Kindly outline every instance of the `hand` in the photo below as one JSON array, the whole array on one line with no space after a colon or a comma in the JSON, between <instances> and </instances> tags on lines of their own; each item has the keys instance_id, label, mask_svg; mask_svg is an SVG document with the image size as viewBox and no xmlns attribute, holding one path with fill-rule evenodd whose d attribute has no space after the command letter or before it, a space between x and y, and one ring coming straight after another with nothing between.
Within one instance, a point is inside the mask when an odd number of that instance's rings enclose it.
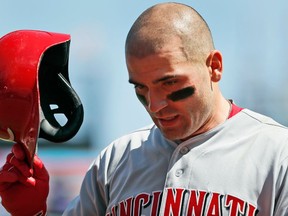
<instances>
[{"instance_id":1,"label":"hand","mask_svg":"<svg viewBox=\"0 0 288 216\"><path fill-rule=\"evenodd\" d=\"M14 144L12 151L7 157L6 162L2 168L0 172L0 195L2 199L2 204L9 213L14 216L38 216L46 214L47 206L46 204L49 191L49 175L44 165L40 159L35 155L33 165L33 169L29 167L25 160L25 154L20 144Z\"/></svg>"}]
</instances>

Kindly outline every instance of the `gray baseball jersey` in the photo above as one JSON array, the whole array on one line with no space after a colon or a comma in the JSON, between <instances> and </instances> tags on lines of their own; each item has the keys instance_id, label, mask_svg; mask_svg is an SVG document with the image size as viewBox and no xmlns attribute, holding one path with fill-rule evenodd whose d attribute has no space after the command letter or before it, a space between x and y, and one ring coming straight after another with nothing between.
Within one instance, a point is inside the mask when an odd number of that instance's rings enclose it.
<instances>
[{"instance_id":1,"label":"gray baseball jersey","mask_svg":"<svg viewBox=\"0 0 288 216\"><path fill-rule=\"evenodd\" d=\"M155 125L139 130L118 139L101 152L88 171L82 185L80 194L67 208L64 215L86 216L90 215L105 216L154 216L158 215L169 216L191 215L200 216L204 215L213 216L237 216L241 215L250 216L288 216L288 129L267 117L245 109L244 109L236 115L215 128L203 134L199 135L179 144L165 139Z\"/></svg>"}]
</instances>

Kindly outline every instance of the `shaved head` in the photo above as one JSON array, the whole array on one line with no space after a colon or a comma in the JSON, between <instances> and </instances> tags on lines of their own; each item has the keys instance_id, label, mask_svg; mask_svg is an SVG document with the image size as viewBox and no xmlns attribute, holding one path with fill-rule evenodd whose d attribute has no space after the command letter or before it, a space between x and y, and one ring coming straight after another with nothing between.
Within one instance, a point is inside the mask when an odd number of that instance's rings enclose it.
<instances>
[{"instance_id":1,"label":"shaved head","mask_svg":"<svg viewBox=\"0 0 288 216\"><path fill-rule=\"evenodd\" d=\"M178 3L162 3L151 7L142 13L134 23L129 32L126 41L126 55L141 58L157 53L160 50L172 40L180 40L181 47L179 47L183 53L184 56L190 61L195 61L204 60L207 56L214 48L213 41L209 27L199 13L189 6Z\"/></svg>"}]
</instances>

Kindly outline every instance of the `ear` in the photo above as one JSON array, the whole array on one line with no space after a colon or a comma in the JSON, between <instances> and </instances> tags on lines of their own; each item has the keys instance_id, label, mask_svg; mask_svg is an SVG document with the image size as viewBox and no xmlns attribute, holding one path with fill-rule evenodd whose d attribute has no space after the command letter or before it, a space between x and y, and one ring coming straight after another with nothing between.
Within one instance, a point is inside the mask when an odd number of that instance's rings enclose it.
<instances>
[{"instance_id":1,"label":"ear","mask_svg":"<svg viewBox=\"0 0 288 216\"><path fill-rule=\"evenodd\" d=\"M219 82L221 80L222 76L223 67L222 60L222 56L221 52L217 50L213 50L209 55L206 62L208 68L209 68L211 79L212 82Z\"/></svg>"}]
</instances>

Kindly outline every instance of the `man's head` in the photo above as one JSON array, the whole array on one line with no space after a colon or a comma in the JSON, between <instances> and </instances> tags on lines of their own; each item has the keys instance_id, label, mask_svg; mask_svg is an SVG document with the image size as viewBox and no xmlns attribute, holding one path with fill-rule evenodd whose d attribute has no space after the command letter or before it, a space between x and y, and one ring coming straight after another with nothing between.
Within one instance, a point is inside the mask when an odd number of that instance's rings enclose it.
<instances>
[{"instance_id":1,"label":"man's head","mask_svg":"<svg viewBox=\"0 0 288 216\"><path fill-rule=\"evenodd\" d=\"M223 120L223 110L221 110L223 99L218 86L218 82L221 78L222 72L222 56L220 52L214 49L211 33L206 23L200 15L192 8L186 5L175 3L163 3L154 6L143 12L135 22L129 31L126 42L126 59L129 76L129 82L135 85L136 95L143 104L155 123L167 138L173 140L184 140L190 137L208 130Z\"/></svg>"},{"instance_id":2,"label":"man's head","mask_svg":"<svg viewBox=\"0 0 288 216\"><path fill-rule=\"evenodd\" d=\"M141 58L156 52L169 43L171 39L177 37L181 40L183 52L189 60L194 60L198 61L199 58L206 58L206 54L214 49L213 41L209 27L199 13L192 8L186 5L174 3L162 3L149 8L140 15L131 28L126 40L126 54Z\"/></svg>"}]
</instances>

